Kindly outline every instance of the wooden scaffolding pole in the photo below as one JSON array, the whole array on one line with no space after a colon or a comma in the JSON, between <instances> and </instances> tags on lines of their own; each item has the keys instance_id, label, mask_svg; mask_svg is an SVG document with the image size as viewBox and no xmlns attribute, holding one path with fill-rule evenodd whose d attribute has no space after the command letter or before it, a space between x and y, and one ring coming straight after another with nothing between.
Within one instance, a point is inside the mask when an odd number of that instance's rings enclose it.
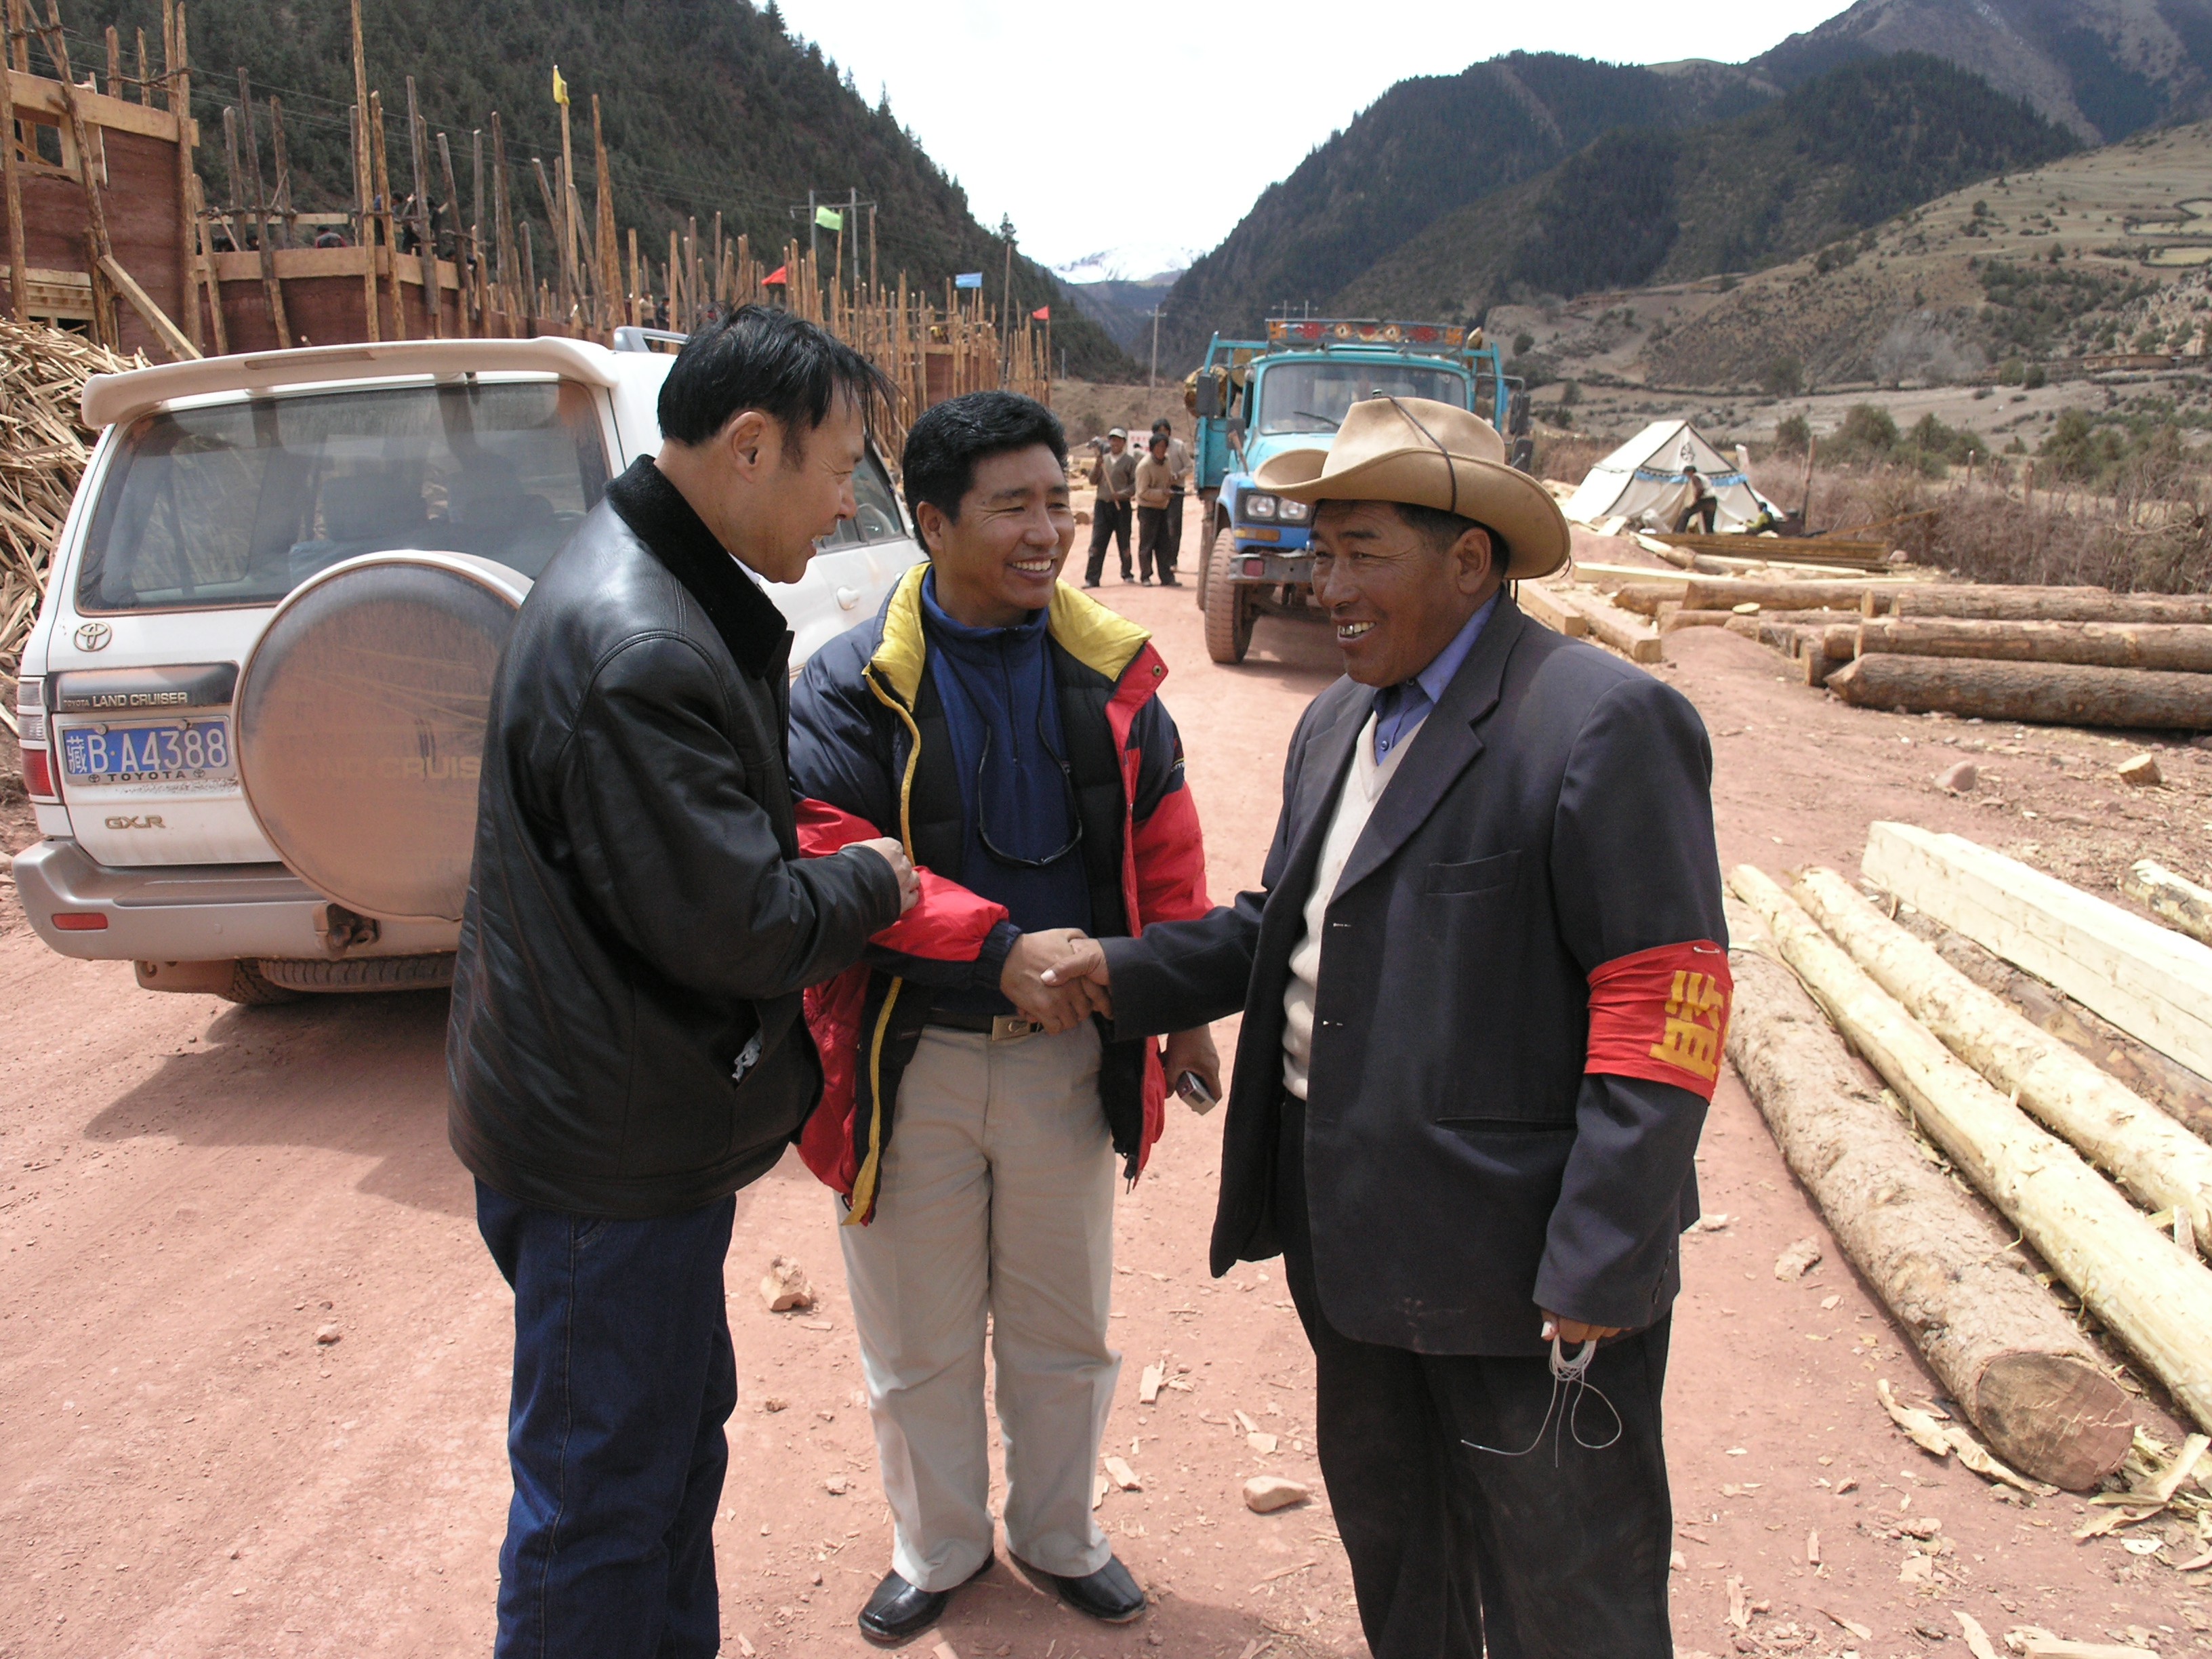
<instances>
[{"instance_id":1,"label":"wooden scaffolding pole","mask_svg":"<svg viewBox=\"0 0 2212 1659\"><path fill-rule=\"evenodd\" d=\"M373 221L374 188L368 130L370 103L366 78L361 0L350 0L351 40L356 108L355 188L358 228L356 240L363 253L364 311L368 341L374 343L380 338L377 283L376 237Z\"/></svg>"},{"instance_id":2,"label":"wooden scaffolding pole","mask_svg":"<svg viewBox=\"0 0 2212 1659\"><path fill-rule=\"evenodd\" d=\"M595 93L592 98L592 136L595 167L595 242L601 306L600 327L610 330L624 319L620 301L622 288L615 210L611 185L610 161L604 137L599 95Z\"/></svg>"},{"instance_id":3,"label":"wooden scaffolding pole","mask_svg":"<svg viewBox=\"0 0 2212 1659\"><path fill-rule=\"evenodd\" d=\"M472 291L465 239L460 220L459 196L447 134L442 130L434 136L447 214L453 240L453 263L456 272L456 332L459 337L470 337L470 303Z\"/></svg>"},{"instance_id":4,"label":"wooden scaffolding pole","mask_svg":"<svg viewBox=\"0 0 2212 1659\"><path fill-rule=\"evenodd\" d=\"M385 122L380 91L370 91L368 101L372 170L382 234L384 276L391 306L391 337L396 340L407 338L404 307L399 273L396 210L392 197Z\"/></svg>"},{"instance_id":5,"label":"wooden scaffolding pole","mask_svg":"<svg viewBox=\"0 0 2212 1659\"><path fill-rule=\"evenodd\" d=\"M5 223L9 242L10 308L17 323L27 322L29 301L24 219L16 144L13 96L13 73L6 59L12 55L0 51L0 191L4 191Z\"/></svg>"},{"instance_id":6,"label":"wooden scaffolding pole","mask_svg":"<svg viewBox=\"0 0 2212 1659\"><path fill-rule=\"evenodd\" d=\"M282 287L277 273L258 151L247 71L241 65L238 72L244 141L248 156L247 177L250 180L254 223L264 292L279 349L296 344L289 328ZM234 178L233 191L234 200L239 190ZM234 168L237 160L234 149L231 159ZM227 135L233 125L227 120Z\"/></svg>"},{"instance_id":7,"label":"wooden scaffolding pole","mask_svg":"<svg viewBox=\"0 0 2212 1659\"><path fill-rule=\"evenodd\" d=\"M430 217L424 155L424 125L420 113L413 76L404 77L414 210L410 216L416 234L422 292L423 338L437 338L442 336L441 293L437 273L434 225ZM399 292L395 271L394 296Z\"/></svg>"},{"instance_id":8,"label":"wooden scaffolding pole","mask_svg":"<svg viewBox=\"0 0 2212 1659\"><path fill-rule=\"evenodd\" d=\"M519 307L516 287L520 273L509 185L509 171L500 113L494 110L490 118L493 148L492 169L495 246L501 309L508 337L514 338L519 324Z\"/></svg>"}]
</instances>

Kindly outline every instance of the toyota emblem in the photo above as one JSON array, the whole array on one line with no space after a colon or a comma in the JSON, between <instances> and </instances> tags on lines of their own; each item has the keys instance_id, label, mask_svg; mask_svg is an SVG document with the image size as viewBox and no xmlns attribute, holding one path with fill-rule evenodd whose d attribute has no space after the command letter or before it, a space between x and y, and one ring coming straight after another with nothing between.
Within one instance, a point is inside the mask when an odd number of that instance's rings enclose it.
<instances>
[{"instance_id":1,"label":"toyota emblem","mask_svg":"<svg viewBox=\"0 0 2212 1659\"><path fill-rule=\"evenodd\" d=\"M74 643L81 652L93 653L103 650L112 640L112 630L109 625L96 621L82 624L75 632Z\"/></svg>"}]
</instances>

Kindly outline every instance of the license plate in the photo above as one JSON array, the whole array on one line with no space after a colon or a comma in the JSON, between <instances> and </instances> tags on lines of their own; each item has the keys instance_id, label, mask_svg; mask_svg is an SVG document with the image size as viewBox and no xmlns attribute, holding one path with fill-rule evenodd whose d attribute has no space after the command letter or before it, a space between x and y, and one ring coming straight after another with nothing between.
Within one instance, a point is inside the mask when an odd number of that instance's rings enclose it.
<instances>
[{"instance_id":1,"label":"license plate","mask_svg":"<svg viewBox=\"0 0 2212 1659\"><path fill-rule=\"evenodd\" d=\"M237 773L228 717L214 717L64 729L60 733L65 779L84 786L235 782Z\"/></svg>"}]
</instances>

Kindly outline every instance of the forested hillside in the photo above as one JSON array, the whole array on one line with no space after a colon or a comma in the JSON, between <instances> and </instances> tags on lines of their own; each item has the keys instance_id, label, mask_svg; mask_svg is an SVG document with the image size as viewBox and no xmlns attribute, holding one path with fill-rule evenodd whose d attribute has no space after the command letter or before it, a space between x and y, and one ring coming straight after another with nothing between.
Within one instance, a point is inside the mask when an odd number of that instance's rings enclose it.
<instances>
[{"instance_id":1,"label":"forested hillside","mask_svg":"<svg viewBox=\"0 0 2212 1659\"><path fill-rule=\"evenodd\" d=\"M1003 244L971 215L965 195L901 125L887 100L868 97L815 46L789 34L773 3L757 11L744 0L362 0L368 83L382 94L396 194L408 191L404 77L413 75L427 122L447 134L467 218L472 131L502 116L516 210L544 222L531 157L557 157L560 135L550 75L557 62L570 89L580 187L591 210L591 97L599 95L619 220L665 254L667 228L722 211L726 229L769 252L806 228L789 210L812 189L841 201L851 191L878 203L878 260L885 277L900 270L934 287L958 270L985 270L994 305L1004 266ZM202 120L201 167L213 200L228 193L220 111L237 98L237 66L249 70L257 96L281 96L297 204L303 209L350 204L347 111L353 100L349 15L345 0L191 0L189 15L195 112ZM1054 342L1076 374L1120 380L1136 367L1042 268L1018 258L1012 285L1017 308L1054 306ZM134 30L145 30L153 70L159 70L160 0L64 0L79 67L104 65L103 28L120 28L127 74L135 69Z\"/></svg>"},{"instance_id":2,"label":"forested hillside","mask_svg":"<svg viewBox=\"0 0 2212 1659\"><path fill-rule=\"evenodd\" d=\"M1224 242L1187 270L1169 296L1161 332L1162 362L1185 363L1202 350L1212 331L1249 331L1279 305L1323 304L1392 248L1466 204L1542 172L1611 129L1687 127L1743 112L1772 95L1774 88L1741 70L1708 63L1654 69L1604 64L1560 55L1516 53L1474 65L1458 75L1402 81L1310 155L1287 179L1268 189Z\"/></svg>"},{"instance_id":3,"label":"forested hillside","mask_svg":"<svg viewBox=\"0 0 2212 1659\"><path fill-rule=\"evenodd\" d=\"M1538 179L1446 216L1331 298L1331 309L1355 313L1476 318L1500 299L1575 294L1762 268L1834 243L1972 181L2051 160L2078 147L2074 137L1979 78L1924 54L1903 53L1835 69L1751 114L1696 131L1616 132L1601 137Z\"/></svg>"}]
</instances>

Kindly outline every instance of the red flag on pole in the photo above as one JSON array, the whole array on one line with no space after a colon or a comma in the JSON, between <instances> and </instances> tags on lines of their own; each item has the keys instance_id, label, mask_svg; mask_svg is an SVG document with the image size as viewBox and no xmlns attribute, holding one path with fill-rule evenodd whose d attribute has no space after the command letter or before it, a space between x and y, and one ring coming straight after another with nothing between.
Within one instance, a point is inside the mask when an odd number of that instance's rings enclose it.
<instances>
[{"instance_id":1,"label":"red flag on pole","mask_svg":"<svg viewBox=\"0 0 2212 1659\"><path fill-rule=\"evenodd\" d=\"M1030 313L1032 319L1042 321L1048 321L1050 317L1050 309L1049 305L1037 308Z\"/></svg>"},{"instance_id":2,"label":"red flag on pole","mask_svg":"<svg viewBox=\"0 0 2212 1659\"><path fill-rule=\"evenodd\" d=\"M787 267L781 265L762 279L763 285L787 285Z\"/></svg>"}]
</instances>

